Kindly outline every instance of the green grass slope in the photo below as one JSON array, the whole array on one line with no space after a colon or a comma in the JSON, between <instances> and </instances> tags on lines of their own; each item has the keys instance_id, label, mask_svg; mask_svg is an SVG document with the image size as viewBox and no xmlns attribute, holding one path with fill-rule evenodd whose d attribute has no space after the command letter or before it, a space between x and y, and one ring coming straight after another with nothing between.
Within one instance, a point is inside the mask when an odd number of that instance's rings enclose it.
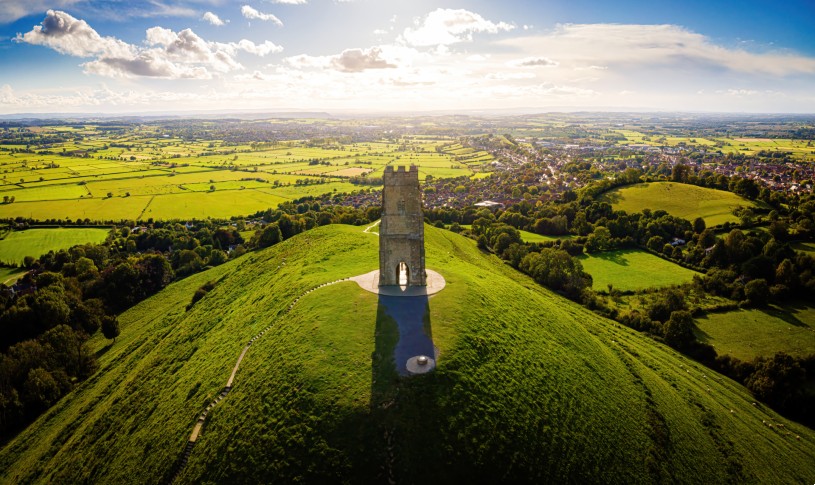
<instances>
[{"instance_id":1,"label":"green grass slope","mask_svg":"<svg viewBox=\"0 0 815 485\"><path fill-rule=\"evenodd\" d=\"M651 182L617 188L604 194L601 199L612 204L615 210L623 210L630 213L639 212L645 209L656 210L663 210L674 216L684 218L692 221L698 217L702 217L708 227L726 222L737 222L738 218L731 212L738 206L755 207L755 203L730 192L691 185L671 182Z\"/></svg>"},{"instance_id":2,"label":"green grass slope","mask_svg":"<svg viewBox=\"0 0 815 485\"><path fill-rule=\"evenodd\" d=\"M400 482L486 481L695 482L806 482L815 477L815 433L757 405L743 387L614 322L599 317L545 289L474 247L474 242L444 230L426 228L427 265L445 276L447 288L429 299L427 328L440 352L436 371L407 379L397 377L390 357L399 333L374 296L348 281L322 288L302 297L290 313L282 312L298 295L319 284L369 271L377 266L377 238L357 227L329 225L177 283L122 315L122 335L111 348L100 339L92 342L100 352L101 370L0 450L0 482L59 482L158 483L169 477L200 411L222 389L245 342L272 322L273 326L247 352L230 394L213 409L178 483L367 482L393 478ZM210 279L219 283L188 311L184 309L196 288Z\"/></svg>"}]
</instances>

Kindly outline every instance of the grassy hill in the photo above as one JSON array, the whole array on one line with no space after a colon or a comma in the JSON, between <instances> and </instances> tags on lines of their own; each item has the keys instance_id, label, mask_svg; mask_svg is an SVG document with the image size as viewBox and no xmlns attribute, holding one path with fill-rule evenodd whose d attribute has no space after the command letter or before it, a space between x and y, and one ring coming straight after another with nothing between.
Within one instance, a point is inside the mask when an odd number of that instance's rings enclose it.
<instances>
[{"instance_id":1,"label":"grassy hill","mask_svg":"<svg viewBox=\"0 0 815 485\"><path fill-rule=\"evenodd\" d=\"M357 227L327 225L174 284L122 315L122 336L110 347L100 338L91 342L100 354L101 370L0 450L0 482L58 482L158 483L169 478L200 411L221 391L244 344L261 329L274 324L247 352L229 395L211 411L188 464L178 478L179 483L337 482L383 481L391 475L399 482L489 481L690 482L759 482L796 483L815 477L815 433L755 404L745 388L614 322L603 319L545 289L474 247L474 242L444 230L426 227L427 265L447 278L446 290L430 298L428 328L441 355L434 373L404 379L397 377L390 357L398 336L394 323L377 304L377 297L348 281L321 288L301 298L288 314L283 311L297 297L318 284L366 272L377 267L377 238ZM197 287L212 280L216 287L186 312L185 308Z\"/></svg>"},{"instance_id":2,"label":"grassy hill","mask_svg":"<svg viewBox=\"0 0 815 485\"><path fill-rule=\"evenodd\" d=\"M651 182L617 188L602 195L601 199L612 204L615 210L623 210L630 213L639 212L645 209L658 210L663 210L674 216L684 218L692 221L698 217L702 217L708 227L726 222L737 222L738 218L732 214L733 209L738 206L754 207L756 204L733 193L719 190L672 182Z\"/></svg>"}]
</instances>

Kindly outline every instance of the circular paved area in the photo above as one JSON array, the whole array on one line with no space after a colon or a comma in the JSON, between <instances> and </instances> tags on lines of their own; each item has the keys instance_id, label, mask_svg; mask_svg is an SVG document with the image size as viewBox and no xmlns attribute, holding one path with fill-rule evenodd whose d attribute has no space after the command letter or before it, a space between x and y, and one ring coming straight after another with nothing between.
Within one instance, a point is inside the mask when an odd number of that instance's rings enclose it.
<instances>
[{"instance_id":1,"label":"circular paved area","mask_svg":"<svg viewBox=\"0 0 815 485\"><path fill-rule=\"evenodd\" d=\"M435 368L435 360L427 356L414 356L407 360L406 365L407 371L411 374L423 374L428 372ZM425 357L428 361L424 364L419 364L418 359L420 357Z\"/></svg>"},{"instance_id":2,"label":"circular paved area","mask_svg":"<svg viewBox=\"0 0 815 485\"><path fill-rule=\"evenodd\" d=\"M432 270L426 269L426 279L427 285L422 287L378 286L379 278L379 269L362 275L349 278L351 280L357 282L360 287L367 291L377 294L389 296L413 296L432 295L441 291L445 287L446 282L442 275Z\"/></svg>"}]
</instances>

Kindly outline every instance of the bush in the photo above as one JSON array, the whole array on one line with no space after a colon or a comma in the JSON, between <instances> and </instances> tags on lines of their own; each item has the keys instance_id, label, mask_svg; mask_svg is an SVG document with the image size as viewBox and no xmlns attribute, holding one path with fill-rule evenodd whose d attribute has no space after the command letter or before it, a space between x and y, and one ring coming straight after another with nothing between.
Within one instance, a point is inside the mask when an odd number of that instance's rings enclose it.
<instances>
[{"instance_id":1,"label":"bush","mask_svg":"<svg viewBox=\"0 0 815 485\"><path fill-rule=\"evenodd\" d=\"M745 297L751 305L760 306L766 305L767 302L770 296L770 290L766 280L762 279L756 279L747 283L744 288Z\"/></svg>"}]
</instances>

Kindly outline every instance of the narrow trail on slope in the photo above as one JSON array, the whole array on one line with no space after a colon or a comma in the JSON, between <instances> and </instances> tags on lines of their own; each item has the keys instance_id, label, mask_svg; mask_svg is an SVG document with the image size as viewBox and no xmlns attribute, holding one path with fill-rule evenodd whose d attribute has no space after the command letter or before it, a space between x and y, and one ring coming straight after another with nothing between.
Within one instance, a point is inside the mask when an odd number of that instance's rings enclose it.
<instances>
[{"instance_id":1,"label":"narrow trail on slope","mask_svg":"<svg viewBox=\"0 0 815 485\"><path fill-rule=\"evenodd\" d=\"M375 222L371 225L365 228L362 232L364 233L368 233L378 235L380 233L371 231L372 229L380 224L381 220L381 219Z\"/></svg>"},{"instance_id":2,"label":"narrow trail on slope","mask_svg":"<svg viewBox=\"0 0 815 485\"><path fill-rule=\"evenodd\" d=\"M200 436L208 414L219 402L225 398L232 389L234 379L238 371L242 361L253 343L259 339L280 319L287 315L301 299L312 292L324 287L346 281L350 281L350 278L345 278L321 284L306 291L293 300L291 304L280 314L276 320L251 338L242 350L229 377L225 386L219 394L211 401L200 415L193 428L187 443L181 457L167 483L172 484L187 464L193 448L197 440Z\"/></svg>"},{"instance_id":3,"label":"narrow trail on slope","mask_svg":"<svg viewBox=\"0 0 815 485\"><path fill-rule=\"evenodd\" d=\"M306 291L293 300L291 304L281 313L275 321L266 327L249 340L242 350L236 362L225 386L215 399L211 401L198 417L181 457L167 483L172 484L180 474L188 462L193 448L203 429L208 414L221 400L225 398L232 389L234 379L238 371L243 359L253 343L263 336L278 320L288 314L298 302L302 298L316 290L324 287L346 281L354 281L349 277L318 285ZM380 224L381 220L378 220L361 232L379 235L371 230ZM387 471L390 483L394 483L392 468L392 463L389 463ZM391 456L390 462L392 462L393 448L392 442L388 440L388 449Z\"/></svg>"}]
</instances>

